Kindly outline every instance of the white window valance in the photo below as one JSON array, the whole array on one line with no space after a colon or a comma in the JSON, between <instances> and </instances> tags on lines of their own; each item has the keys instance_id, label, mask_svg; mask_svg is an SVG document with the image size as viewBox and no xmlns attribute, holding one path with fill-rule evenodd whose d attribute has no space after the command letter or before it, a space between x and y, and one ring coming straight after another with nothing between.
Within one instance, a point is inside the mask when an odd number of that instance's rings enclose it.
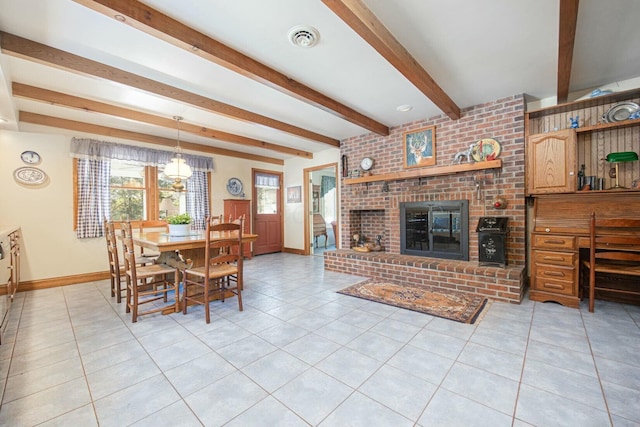
<instances>
[{"instance_id":1,"label":"white window valance","mask_svg":"<svg viewBox=\"0 0 640 427\"><path fill-rule=\"evenodd\" d=\"M276 189L280 188L279 176L275 175L270 175L258 173L255 177L255 181L254 186L260 188L272 188Z\"/></svg>"},{"instance_id":2,"label":"white window valance","mask_svg":"<svg viewBox=\"0 0 640 427\"><path fill-rule=\"evenodd\" d=\"M168 164L175 155L175 151L169 151L159 150L116 143L99 141L86 138L72 138L70 151L72 157L83 159L100 160L109 160L114 159L130 161L134 161L147 166L156 166ZM214 171L214 166L213 159L209 157L191 155L182 153L182 156L190 167L195 171Z\"/></svg>"}]
</instances>

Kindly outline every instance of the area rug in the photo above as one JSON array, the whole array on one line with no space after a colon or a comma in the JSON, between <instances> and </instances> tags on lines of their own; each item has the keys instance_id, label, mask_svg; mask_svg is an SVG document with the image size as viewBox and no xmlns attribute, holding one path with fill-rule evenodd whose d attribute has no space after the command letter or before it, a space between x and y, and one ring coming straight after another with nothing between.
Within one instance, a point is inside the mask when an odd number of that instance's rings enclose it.
<instances>
[{"instance_id":1,"label":"area rug","mask_svg":"<svg viewBox=\"0 0 640 427\"><path fill-rule=\"evenodd\" d=\"M488 298L449 290L436 290L422 286L414 285L405 285L373 280L368 280L338 291L339 293L424 313L472 325L478 318L487 304Z\"/></svg>"}]
</instances>

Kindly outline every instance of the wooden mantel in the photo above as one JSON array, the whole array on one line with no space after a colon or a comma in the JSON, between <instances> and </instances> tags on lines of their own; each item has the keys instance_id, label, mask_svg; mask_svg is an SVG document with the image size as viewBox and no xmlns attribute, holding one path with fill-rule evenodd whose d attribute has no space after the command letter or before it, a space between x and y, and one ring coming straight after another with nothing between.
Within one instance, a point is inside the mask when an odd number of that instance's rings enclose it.
<instances>
[{"instance_id":1,"label":"wooden mantel","mask_svg":"<svg viewBox=\"0 0 640 427\"><path fill-rule=\"evenodd\" d=\"M349 185L354 184L384 181L391 181L442 175L448 175L463 172L480 170L502 168L502 163L501 158L496 160L450 165L413 169L385 174L364 176L357 178L348 178L344 179L344 184Z\"/></svg>"}]
</instances>

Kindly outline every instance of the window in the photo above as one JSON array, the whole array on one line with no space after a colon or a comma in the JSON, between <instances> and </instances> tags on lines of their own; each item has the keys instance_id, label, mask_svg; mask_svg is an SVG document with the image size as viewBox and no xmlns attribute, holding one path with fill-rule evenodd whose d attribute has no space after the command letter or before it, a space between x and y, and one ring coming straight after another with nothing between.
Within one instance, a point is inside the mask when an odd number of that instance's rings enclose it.
<instances>
[{"instance_id":1,"label":"window","mask_svg":"<svg viewBox=\"0 0 640 427\"><path fill-rule=\"evenodd\" d=\"M163 166L157 168L158 180L158 205L159 207L158 218L163 219L173 215L185 213L187 210L186 206L187 190L180 192L173 191L172 184L173 182L165 177L163 173Z\"/></svg>"},{"instance_id":2,"label":"window","mask_svg":"<svg viewBox=\"0 0 640 427\"><path fill-rule=\"evenodd\" d=\"M147 219L145 213L145 179L144 181L145 170L144 166L129 162L113 160L111 161L110 186L110 190L109 194L111 219L115 221L125 221L131 219Z\"/></svg>"},{"instance_id":3,"label":"window","mask_svg":"<svg viewBox=\"0 0 640 427\"><path fill-rule=\"evenodd\" d=\"M162 219L172 215L186 212L186 192L175 193L171 187L172 181L163 176L162 167L143 166L135 162L117 160L111 160L110 187L110 218L115 221L138 220L143 219L147 220ZM157 179L144 180L146 176L151 176L157 173ZM157 203L153 202L157 198ZM158 205L158 209L153 208ZM155 181L158 185L154 186Z\"/></svg>"},{"instance_id":4,"label":"window","mask_svg":"<svg viewBox=\"0 0 640 427\"><path fill-rule=\"evenodd\" d=\"M256 208L257 214L274 214L278 212L278 191L280 187L279 176L275 175L258 172L255 176Z\"/></svg>"}]
</instances>

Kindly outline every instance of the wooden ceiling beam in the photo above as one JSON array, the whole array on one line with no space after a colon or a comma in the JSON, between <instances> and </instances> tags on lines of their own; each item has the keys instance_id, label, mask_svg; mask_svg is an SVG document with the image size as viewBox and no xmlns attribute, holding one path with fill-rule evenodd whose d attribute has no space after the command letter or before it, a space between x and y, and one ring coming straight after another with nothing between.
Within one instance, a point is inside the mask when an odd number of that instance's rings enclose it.
<instances>
[{"instance_id":1,"label":"wooden ceiling beam","mask_svg":"<svg viewBox=\"0 0 640 427\"><path fill-rule=\"evenodd\" d=\"M74 0L75 2L122 22L171 44L274 89L380 135L389 136L388 127L317 91L281 73L182 23L136 0Z\"/></svg>"},{"instance_id":2,"label":"wooden ceiling beam","mask_svg":"<svg viewBox=\"0 0 640 427\"><path fill-rule=\"evenodd\" d=\"M12 86L13 95L54 105L90 112L99 113L172 129L176 129L175 120L113 105L57 92L20 83L13 81ZM267 149L290 155L311 159L313 158L313 153L282 146L267 142L187 123L183 120L180 125L180 130L200 136L251 147Z\"/></svg>"},{"instance_id":3,"label":"wooden ceiling beam","mask_svg":"<svg viewBox=\"0 0 640 427\"><path fill-rule=\"evenodd\" d=\"M567 101L570 88L570 83L574 45L577 23L577 19L579 4L579 0L560 0L559 9L559 30L558 53L557 90L557 103L563 103Z\"/></svg>"},{"instance_id":4,"label":"wooden ceiling beam","mask_svg":"<svg viewBox=\"0 0 640 427\"><path fill-rule=\"evenodd\" d=\"M322 2L338 16L413 84L449 117L454 120L459 119L461 115L460 109L453 101L418 63L407 50L403 47L361 0L322 0Z\"/></svg>"},{"instance_id":5,"label":"wooden ceiling beam","mask_svg":"<svg viewBox=\"0 0 640 427\"><path fill-rule=\"evenodd\" d=\"M19 121L26 123L87 133L148 143L168 147L175 148L176 140L167 138L98 125L65 119L24 111L19 111ZM198 144L186 142L181 140L180 145L182 149L197 151L212 154L238 158L280 165L284 165L284 160L269 157L250 154Z\"/></svg>"},{"instance_id":6,"label":"wooden ceiling beam","mask_svg":"<svg viewBox=\"0 0 640 427\"><path fill-rule=\"evenodd\" d=\"M204 110L242 121L251 122L304 138L336 147L340 147L340 141L326 136L245 110L193 93L85 58L36 42L4 32L0 32L0 47L3 53L39 63L82 74L97 77L188 104Z\"/></svg>"}]
</instances>

